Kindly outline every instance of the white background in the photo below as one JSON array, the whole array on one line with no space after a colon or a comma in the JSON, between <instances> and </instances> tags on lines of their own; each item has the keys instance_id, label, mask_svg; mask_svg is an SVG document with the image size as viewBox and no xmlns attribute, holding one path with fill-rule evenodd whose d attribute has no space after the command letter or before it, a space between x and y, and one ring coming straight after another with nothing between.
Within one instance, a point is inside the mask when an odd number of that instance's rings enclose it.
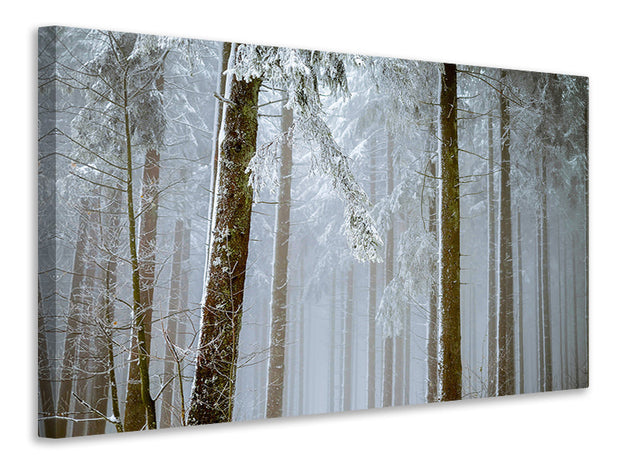
<instances>
[{"instance_id":1,"label":"white background","mask_svg":"<svg viewBox=\"0 0 620 465\"><path fill-rule=\"evenodd\" d=\"M427 1L425 6L391 0L345 2L319 0L196 2L178 0L140 2L128 0L68 1L52 0L44 2L4 2L2 9L1 104L2 132L0 182L2 204L1 323L0 455L4 463L36 462L44 464L132 462L177 464L192 463L414 463L615 463L618 457L618 341L618 249L617 245L618 121L618 15L609 2L583 1ZM36 27L55 24L287 46L585 75L590 76L591 96L590 124L591 216L590 389L580 391L531 395L518 398L472 401L230 425L219 425L171 431L57 441L36 439L36 397L35 295L36 281Z\"/></svg>"}]
</instances>

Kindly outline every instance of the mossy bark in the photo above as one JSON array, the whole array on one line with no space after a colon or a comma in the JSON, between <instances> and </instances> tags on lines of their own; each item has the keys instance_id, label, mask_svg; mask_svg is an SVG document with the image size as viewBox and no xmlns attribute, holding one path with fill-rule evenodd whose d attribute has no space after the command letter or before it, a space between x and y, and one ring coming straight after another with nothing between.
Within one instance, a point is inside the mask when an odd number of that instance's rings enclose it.
<instances>
[{"instance_id":1,"label":"mossy bark","mask_svg":"<svg viewBox=\"0 0 620 465\"><path fill-rule=\"evenodd\" d=\"M440 355L439 376L440 383L438 397L441 402L461 399L462 373L461 348L460 287L460 214L459 159L457 125L457 87L456 64L444 64L444 69L441 74L440 99L440 138L441 142L440 155L441 198L440 203L440 276L439 299L440 323L440 342L439 351Z\"/></svg>"},{"instance_id":2,"label":"mossy bark","mask_svg":"<svg viewBox=\"0 0 620 465\"><path fill-rule=\"evenodd\" d=\"M258 97L261 79L246 81L232 77L229 98L224 117L224 137L221 142L218 167L218 181L211 247L205 297L203 304L199 344L197 350L196 368L188 417L188 424L205 424L232 421L237 360L242 311L253 192L248 184L249 174L246 170L256 149Z\"/></svg>"}]
</instances>

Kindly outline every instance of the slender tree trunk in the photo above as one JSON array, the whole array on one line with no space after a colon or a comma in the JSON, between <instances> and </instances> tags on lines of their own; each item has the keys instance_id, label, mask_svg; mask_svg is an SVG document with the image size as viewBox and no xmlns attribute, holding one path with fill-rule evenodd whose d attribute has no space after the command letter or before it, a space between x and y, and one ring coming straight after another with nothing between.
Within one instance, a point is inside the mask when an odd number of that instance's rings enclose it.
<instances>
[{"instance_id":1,"label":"slender tree trunk","mask_svg":"<svg viewBox=\"0 0 620 465\"><path fill-rule=\"evenodd\" d=\"M52 375L47 340L47 331L45 323L44 308L41 293L41 285L39 281L38 286L38 374L39 394L40 416L40 428L40 436L54 438L58 437L56 427L58 422L54 417L55 413L52 382Z\"/></svg>"},{"instance_id":2,"label":"slender tree trunk","mask_svg":"<svg viewBox=\"0 0 620 465\"><path fill-rule=\"evenodd\" d=\"M143 306L142 301L140 266L138 256L135 207L133 195L134 184L133 179L133 160L130 119L128 105L128 95L127 76L125 75L123 87L124 91L124 114L127 166L127 211L129 227L129 240L130 258L132 273L133 316L132 357L134 348L137 352L132 360L134 367L137 359L138 377L138 382L136 386L136 377L130 366L124 424L127 431L133 431L141 429L144 424L144 413L146 409L146 422L148 429L156 429L155 404L150 394L149 369L149 351L147 345L147 316L148 307ZM137 385L139 389L139 399L136 394Z\"/></svg>"},{"instance_id":3,"label":"slender tree trunk","mask_svg":"<svg viewBox=\"0 0 620 465\"><path fill-rule=\"evenodd\" d=\"M499 278L498 352L499 356L498 369L498 396L509 395L516 393L515 377L514 342L514 300L513 267L512 236L511 179L510 140L510 117L508 100L505 96L503 88L500 97L501 168L500 180ZM501 78L505 87L506 73L502 69Z\"/></svg>"},{"instance_id":4,"label":"slender tree trunk","mask_svg":"<svg viewBox=\"0 0 620 465\"><path fill-rule=\"evenodd\" d=\"M87 262L84 272L85 276L82 282L81 297L82 312L78 328L79 335L75 368L74 394L84 401L89 401L89 393L92 387L93 359L93 338L94 334L91 323L95 318L94 286L97 269L96 257L98 245L98 239L93 219L95 208L94 202L90 201L88 213L89 217L87 231ZM74 399L74 418L79 421L73 422L72 437L86 436L87 430L87 424L93 417L92 413L83 405Z\"/></svg>"},{"instance_id":5,"label":"slender tree trunk","mask_svg":"<svg viewBox=\"0 0 620 465\"><path fill-rule=\"evenodd\" d=\"M517 211L517 250L518 272L518 334L519 356L519 393L524 393L525 362L524 343L524 318L523 311L524 307L523 302L523 278L524 270L522 258L522 243L521 220L521 212L519 208Z\"/></svg>"},{"instance_id":6,"label":"slender tree trunk","mask_svg":"<svg viewBox=\"0 0 620 465\"><path fill-rule=\"evenodd\" d=\"M383 379L383 407L393 406L393 390L394 368L394 340L393 335L384 335L384 348ZM394 229L391 225L386 234L386 252L385 267L385 286L389 285L393 278L394 270ZM387 176L386 195L391 196L394 187L393 172L393 138L389 130L387 133L387 148L386 152L387 164Z\"/></svg>"},{"instance_id":7,"label":"slender tree trunk","mask_svg":"<svg viewBox=\"0 0 620 465\"><path fill-rule=\"evenodd\" d=\"M537 328L538 332L537 337L538 361L538 389L540 392L544 391L545 368L544 365L544 344L543 321L543 296L542 273L542 211L539 207L537 214L537 296L538 311L537 318Z\"/></svg>"},{"instance_id":8,"label":"slender tree trunk","mask_svg":"<svg viewBox=\"0 0 620 465\"><path fill-rule=\"evenodd\" d=\"M460 287L460 213L459 160L457 122L457 86L456 65L445 63L441 74L440 101L440 171L441 185L440 208L440 260L439 303L440 325L439 352L442 356L439 366L439 377L440 383L438 397L440 401L461 400L462 372L461 348Z\"/></svg>"},{"instance_id":9,"label":"slender tree trunk","mask_svg":"<svg viewBox=\"0 0 620 465\"><path fill-rule=\"evenodd\" d=\"M110 368L108 356L108 341L103 325L106 321L106 316L108 312L110 289L107 262L111 257L106 257L103 266L98 274L103 285L93 311L97 324L94 325L92 340L92 353L91 371L93 375L89 403L93 407L98 411L107 415L108 411L110 378L109 376ZM104 434L107 421L95 415L91 415L91 419L88 423L86 434L91 435ZM99 204L95 216L99 233L99 237L105 251L104 236L104 226L102 222L101 207Z\"/></svg>"},{"instance_id":10,"label":"slender tree trunk","mask_svg":"<svg viewBox=\"0 0 620 465\"><path fill-rule=\"evenodd\" d=\"M542 243L542 282L543 304L543 323L544 345L544 364L545 368L544 391L553 391L552 355L551 338L551 317L550 290L549 249L548 227L547 186L547 176L546 157L543 155L542 166L542 235L541 239Z\"/></svg>"},{"instance_id":11,"label":"slender tree trunk","mask_svg":"<svg viewBox=\"0 0 620 465\"><path fill-rule=\"evenodd\" d=\"M354 267L351 262L347 275L347 293L345 311L345 328L344 333L345 337L344 352L344 371L343 394L343 411L351 410L352 406L352 402L353 388L352 383L353 375L352 371L353 343L353 312L354 298L353 294L354 272Z\"/></svg>"},{"instance_id":12,"label":"slender tree trunk","mask_svg":"<svg viewBox=\"0 0 620 465\"><path fill-rule=\"evenodd\" d=\"M328 393L330 401L329 408L329 412L336 412L336 365L337 361L336 354L336 323L337 305L336 290L337 274L335 270L332 282L332 296L330 320L330 345L329 358L330 362L329 371Z\"/></svg>"},{"instance_id":13,"label":"slender tree trunk","mask_svg":"<svg viewBox=\"0 0 620 465\"><path fill-rule=\"evenodd\" d=\"M368 395L367 403L369 409L375 407L376 397L376 330L377 282L377 266L375 262L370 262L369 267L368 314L368 365L367 369ZM375 153L376 147L374 144L370 152L369 163L369 200L373 206L376 201L376 166Z\"/></svg>"},{"instance_id":14,"label":"slender tree trunk","mask_svg":"<svg viewBox=\"0 0 620 465\"><path fill-rule=\"evenodd\" d=\"M78 347L80 339L81 323L83 316L82 296L85 264L87 260L88 222L86 217L87 199L80 199L79 220L76 242L76 246L72 271L73 272L65 336L63 361L60 373L60 381L57 408L57 416L69 418L72 398L74 374ZM57 421L56 438L67 437L67 421L63 418Z\"/></svg>"},{"instance_id":15,"label":"slender tree trunk","mask_svg":"<svg viewBox=\"0 0 620 465\"><path fill-rule=\"evenodd\" d=\"M431 279L429 303L429 317L427 333L427 390L426 401L429 403L438 401L438 342L439 338L438 317L438 298L437 294L438 288L438 270L437 263L433 263L431 271ZM437 230L437 185L435 184L429 200L429 230L435 240L438 241ZM431 179L436 178L436 163L431 161L430 168ZM435 136L434 129L430 130L433 137Z\"/></svg>"},{"instance_id":16,"label":"slender tree trunk","mask_svg":"<svg viewBox=\"0 0 620 465\"><path fill-rule=\"evenodd\" d=\"M298 381L298 397L297 401L298 405L298 414L302 416L305 412L304 405L305 379L305 356L306 330L305 323L304 300L304 276L303 253L300 262L299 285L299 302L298 306L299 316L299 344L298 362L299 366Z\"/></svg>"},{"instance_id":17,"label":"slender tree trunk","mask_svg":"<svg viewBox=\"0 0 620 465\"><path fill-rule=\"evenodd\" d=\"M274 251L271 311L271 339L269 359L266 414L267 418L281 417L283 412L283 401L285 366L286 327L287 319L288 259L290 224L291 194L292 160L292 145L289 132L293 123L293 111L285 107L285 102L282 107L281 131L286 135L281 148L280 183L277 210Z\"/></svg>"},{"instance_id":18,"label":"slender tree trunk","mask_svg":"<svg viewBox=\"0 0 620 465\"><path fill-rule=\"evenodd\" d=\"M490 115L487 121L488 153L488 168L489 174L487 180L488 216L488 333L487 362L488 384L488 396L497 396L497 326L498 322L497 315L497 289L496 280L497 276L496 225L496 206L494 180L495 163L494 160L494 143L492 117Z\"/></svg>"},{"instance_id":19,"label":"slender tree trunk","mask_svg":"<svg viewBox=\"0 0 620 465\"><path fill-rule=\"evenodd\" d=\"M208 277L202 309L202 316L195 374L188 420L189 424L203 424L232 421L240 327L241 320L253 193L248 183L249 175L246 170L256 149L258 97L261 79L245 81L232 77L229 96L230 103L226 107L223 119L224 129L224 138L221 142L218 167L218 184L215 204Z\"/></svg>"},{"instance_id":20,"label":"slender tree trunk","mask_svg":"<svg viewBox=\"0 0 620 465\"><path fill-rule=\"evenodd\" d=\"M577 273L577 268L575 256L576 252L575 245L575 239L573 235L572 240L572 267L573 309L573 320L574 342L574 354L575 384L576 388L580 388L580 371L579 348L578 312L577 297L577 283L576 279Z\"/></svg>"},{"instance_id":21,"label":"slender tree trunk","mask_svg":"<svg viewBox=\"0 0 620 465\"><path fill-rule=\"evenodd\" d=\"M183 252L184 221L178 217L175 223L174 242L174 249L170 281L169 312L167 317L165 334L166 344L163 381L166 385L163 387L160 416L160 428L167 428L172 426L172 413L174 409L173 401L174 381L177 377L175 355L177 342L178 322L179 315L182 310L180 307L180 294L181 264Z\"/></svg>"}]
</instances>

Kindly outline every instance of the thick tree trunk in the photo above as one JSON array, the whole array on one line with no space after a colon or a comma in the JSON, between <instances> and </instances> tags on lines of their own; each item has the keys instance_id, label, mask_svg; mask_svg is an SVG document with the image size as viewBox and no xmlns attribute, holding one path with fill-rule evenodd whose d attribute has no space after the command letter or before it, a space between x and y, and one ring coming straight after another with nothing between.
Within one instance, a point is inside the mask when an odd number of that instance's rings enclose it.
<instances>
[{"instance_id":1,"label":"thick tree trunk","mask_svg":"<svg viewBox=\"0 0 620 465\"><path fill-rule=\"evenodd\" d=\"M574 354L575 384L576 388L580 388L580 375L579 346L578 314L577 293L577 282L576 278L577 274L577 268L575 256L576 252L575 243L576 242L573 235L572 242L572 283L573 293L572 297L573 303L573 320L574 342Z\"/></svg>"},{"instance_id":2,"label":"thick tree trunk","mask_svg":"<svg viewBox=\"0 0 620 465\"><path fill-rule=\"evenodd\" d=\"M487 180L488 216L488 333L487 362L488 384L488 396L497 396L497 325L498 321L497 316L497 289L496 280L497 276L496 225L496 206L494 180L494 172L496 168L494 160L494 143L492 117L487 118L488 160L487 168L489 173Z\"/></svg>"},{"instance_id":3,"label":"thick tree trunk","mask_svg":"<svg viewBox=\"0 0 620 465\"><path fill-rule=\"evenodd\" d=\"M440 324L439 352L442 356L439 365L439 387L438 400L445 401L461 399L462 373L461 348L460 287L460 214L459 159L457 123L457 87L456 64L444 64L441 75L440 100L440 176L441 180L440 213L440 259L439 304Z\"/></svg>"},{"instance_id":4,"label":"thick tree trunk","mask_svg":"<svg viewBox=\"0 0 620 465\"><path fill-rule=\"evenodd\" d=\"M502 88L500 95L501 170L500 175L499 266L499 304L498 327L498 396L515 394L516 390L515 380L514 321L514 295L513 272L511 192L510 125L509 104ZM502 70L501 75L502 82L506 80L506 73Z\"/></svg>"},{"instance_id":5,"label":"thick tree trunk","mask_svg":"<svg viewBox=\"0 0 620 465\"><path fill-rule=\"evenodd\" d=\"M212 221L213 217L215 202L215 193L217 186L217 179L220 145L219 137L222 123L223 109L223 101L216 97L214 100L214 116L211 160L211 194L209 212L209 220ZM221 55L218 73L218 93L219 97L225 97L227 78L225 74L228 68L231 53L232 43L223 41L222 46ZM206 280L209 263L208 262L210 256L212 225L210 224L208 230L207 239L205 273L204 279Z\"/></svg>"},{"instance_id":6,"label":"thick tree trunk","mask_svg":"<svg viewBox=\"0 0 620 465\"><path fill-rule=\"evenodd\" d=\"M239 338L242 310L253 192L248 184L249 176L246 170L256 149L258 97L261 79L253 79L249 81L239 80L232 77L229 98L231 103L226 106L224 117L224 136L220 148L218 168L218 183L214 213L213 235L205 297L202 307L202 316L195 374L188 420L189 424L205 424L232 421Z\"/></svg>"},{"instance_id":7,"label":"thick tree trunk","mask_svg":"<svg viewBox=\"0 0 620 465\"><path fill-rule=\"evenodd\" d=\"M283 412L283 401L285 366L286 327L287 321L288 258L289 242L291 198L292 157L292 145L289 137L293 122L293 110L286 108L283 103L282 109L281 130L286 136L282 145L279 177L280 183L277 209L274 251L271 310L271 339L269 359L266 414L267 418L281 417Z\"/></svg>"},{"instance_id":8,"label":"thick tree trunk","mask_svg":"<svg viewBox=\"0 0 620 465\"><path fill-rule=\"evenodd\" d=\"M178 321L180 313L183 309L180 306L180 296L181 264L183 252L184 221L180 218L175 221L174 244L174 249L170 281L169 310L166 323L166 347L164 363L163 388L160 415L160 428L167 428L172 426L173 410L174 410L173 399L174 387L176 383L177 373L177 365L176 361L177 353L175 347L177 343Z\"/></svg>"}]
</instances>

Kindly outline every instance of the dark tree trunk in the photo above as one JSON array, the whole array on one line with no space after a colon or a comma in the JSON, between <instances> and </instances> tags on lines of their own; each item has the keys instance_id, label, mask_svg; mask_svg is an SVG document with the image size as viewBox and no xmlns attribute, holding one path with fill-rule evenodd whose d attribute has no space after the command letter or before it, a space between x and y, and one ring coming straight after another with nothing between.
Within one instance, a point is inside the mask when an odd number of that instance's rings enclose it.
<instances>
[{"instance_id":1,"label":"dark tree trunk","mask_svg":"<svg viewBox=\"0 0 620 465\"><path fill-rule=\"evenodd\" d=\"M211 250L205 296L202 308L202 316L194 382L188 420L189 424L205 424L232 421L236 374L236 368L241 320L253 193L248 183L249 175L246 170L256 149L258 97L261 79L253 79L249 81L238 80L233 76L224 119L224 136L220 148L218 168L218 183L212 228Z\"/></svg>"},{"instance_id":2,"label":"dark tree trunk","mask_svg":"<svg viewBox=\"0 0 620 465\"><path fill-rule=\"evenodd\" d=\"M542 204L542 231L541 235L542 255L542 282L543 304L543 323L544 345L544 360L545 374L543 391L549 391L553 390L552 356L551 337L551 319L550 288L549 249L548 226L549 221L548 217L547 194L547 165L546 156L543 156L542 163Z\"/></svg>"},{"instance_id":3,"label":"dark tree trunk","mask_svg":"<svg viewBox=\"0 0 620 465\"><path fill-rule=\"evenodd\" d=\"M510 132L510 120L508 100L504 94L506 74L502 69L501 76L503 86L500 98L501 169L500 174L499 269L499 304L498 327L498 396L509 395L516 393L515 377L514 324L514 294L513 271L512 232L511 187Z\"/></svg>"},{"instance_id":4,"label":"dark tree trunk","mask_svg":"<svg viewBox=\"0 0 620 465\"><path fill-rule=\"evenodd\" d=\"M545 368L544 365L544 344L543 321L543 294L542 275L543 273L542 266L542 210L540 207L537 212L537 235L536 237L537 249L537 332L538 374L538 389L540 392L544 391ZM541 172L538 168L537 173Z\"/></svg>"},{"instance_id":5,"label":"dark tree trunk","mask_svg":"<svg viewBox=\"0 0 620 465\"><path fill-rule=\"evenodd\" d=\"M524 345L524 318L523 311L524 307L523 302L523 279L524 269L522 259L522 244L521 221L521 212L519 208L517 211L517 250L518 272L518 325L519 366L519 393L524 393L525 360Z\"/></svg>"},{"instance_id":6,"label":"dark tree trunk","mask_svg":"<svg viewBox=\"0 0 620 465\"><path fill-rule=\"evenodd\" d=\"M488 384L488 396L497 396L497 326L498 322L497 315L497 289L496 280L497 276L496 225L496 206L494 182L494 172L496 168L494 160L494 143L492 117L488 117L487 122L488 152L488 168L489 173L487 181L488 213L488 335L487 362Z\"/></svg>"},{"instance_id":7,"label":"dark tree trunk","mask_svg":"<svg viewBox=\"0 0 620 465\"><path fill-rule=\"evenodd\" d=\"M177 355L175 347L177 344L178 320L180 314L183 309L180 306L180 296L181 264L183 252L184 221L180 218L175 221L174 244L174 249L170 281L169 310L166 323L166 333L165 335L166 345L164 364L163 387L160 416L160 427L163 428L171 427L174 407L173 402L173 397L177 368L176 359Z\"/></svg>"},{"instance_id":8,"label":"dark tree trunk","mask_svg":"<svg viewBox=\"0 0 620 465\"><path fill-rule=\"evenodd\" d=\"M443 355L439 367L440 390L438 396L440 401L447 401L461 399L462 373L461 348L460 287L460 215L459 158L457 124L457 87L456 64L444 64L441 75L440 106L440 164L441 190L440 221L440 271L439 294L440 327L439 352Z\"/></svg>"},{"instance_id":9,"label":"dark tree trunk","mask_svg":"<svg viewBox=\"0 0 620 465\"><path fill-rule=\"evenodd\" d=\"M76 242L76 247L72 271L73 272L65 336L63 361L60 373L60 381L57 408L57 416L69 418L72 398L74 376L78 347L80 341L81 321L84 316L83 312L82 297L85 265L87 261L88 225L87 215L88 203L86 199L81 199L78 212L79 220ZM58 418L56 434L59 438L67 436L67 420Z\"/></svg>"},{"instance_id":10,"label":"dark tree trunk","mask_svg":"<svg viewBox=\"0 0 620 465\"><path fill-rule=\"evenodd\" d=\"M266 418L280 417L283 413L283 401L285 366L286 329L287 321L287 307L288 259L290 224L292 162L292 146L289 133L293 123L293 111L282 105L281 131L286 135L281 148L280 181L277 210L274 252L271 310L271 338L269 359Z\"/></svg>"}]
</instances>

